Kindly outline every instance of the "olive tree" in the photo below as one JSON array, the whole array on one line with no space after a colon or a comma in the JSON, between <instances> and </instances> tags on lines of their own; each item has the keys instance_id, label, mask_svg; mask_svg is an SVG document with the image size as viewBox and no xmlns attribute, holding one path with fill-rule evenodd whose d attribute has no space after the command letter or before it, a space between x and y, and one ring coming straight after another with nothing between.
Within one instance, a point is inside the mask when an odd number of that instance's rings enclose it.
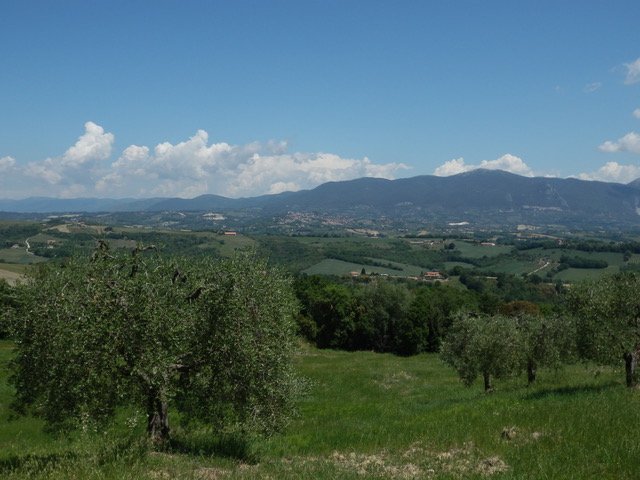
<instances>
[{"instance_id":1,"label":"olive tree","mask_svg":"<svg viewBox=\"0 0 640 480\"><path fill-rule=\"evenodd\" d=\"M178 408L188 419L206 422L220 428L231 423L269 433L283 426L292 411L294 398L301 386L290 363L294 352L294 326L295 300L286 276L245 252L225 261L164 259L152 248L137 247L132 253L112 252L105 243L89 259L74 258L62 266L50 265L34 268L25 283L18 287L22 298L22 308L12 325L16 346L12 380L16 390L16 407L21 411L42 416L52 428L69 428L112 420L120 407L133 407L146 413L148 434L158 442L169 436L169 408Z\"/></svg>"},{"instance_id":2,"label":"olive tree","mask_svg":"<svg viewBox=\"0 0 640 480\"><path fill-rule=\"evenodd\" d=\"M575 318L579 353L585 359L612 365L618 365L623 361L625 366L627 387L633 387L639 384L638 363L640 356L640 278L632 273L605 276L598 280L585 281L571 288L569 295L569 307Z\"/></svg>"},{"instance_id":3,"label":"olive tree","mask_svg":"<svg viewBox=\"0 0 640 480\"><path fill-rule=\"evenodd\" d=\"M446 337L441 345L440 356L443 361L454 368L465 386L471 386L479 375L483 376L485 392L492 390L491 377L504 378L518 373L521 369L524 362L524 345L522 337L513 318L499 315L490 316L461 313L455 317Z\"/></svg>"},{"instance_id":4,"label":"olive tree","mask_svg":"<svg viewBox=\"0 0 640 480\"><path fill-rule=\"evenodd\" d=\"M4 279L0 278L0 339L4 338L9 334L10 320L11 316L19 304L15 289Z\"/></svg>"},{"instance_id":5,"label":"olive tree","mask_svg":"<svg viewBox=\"0 0 640 480\"><path fill-rule=\"evenodd\" d=\"M524 313L514 317L522 338L526 372L529 384L533 383L537 377L538 367L560 368L563 364L574 363L576 359L575 329L574 324L562 316Z\"/></svg>"}]
</instances>

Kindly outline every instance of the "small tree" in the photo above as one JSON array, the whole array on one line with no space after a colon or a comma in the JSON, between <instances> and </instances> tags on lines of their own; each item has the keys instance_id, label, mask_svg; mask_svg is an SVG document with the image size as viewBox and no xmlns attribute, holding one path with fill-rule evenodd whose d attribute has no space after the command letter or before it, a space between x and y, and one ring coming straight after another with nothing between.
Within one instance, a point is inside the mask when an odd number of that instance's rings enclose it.
<instances>
[{"instance_id":1,"label":"small tree","mask_svg":"<svg viewBox=\"0 0 640 480\"><path fill-rule=\"evenodd\" d=\"M624 360L626 375L626 383L628 387L634 387L639 383L638 362L640 355L640 279L633 273L604 276L596 281L585 281L572 288L569 293L569 307L575 317L579 354L585 359L612 365L617 365Z\"/></svg>"},{"instance_id":2,"label":"small tree","mask_svg":"<svg viewBox=\"0 0 640 480\"><path fill-rule=\"evenodd\" d=\"M522 338L513 318L502 316L478 316L466 313L461 313L455 318L446 338L441 344L440 355L443 361L454 368L465 386L471 386L479 374L483 377L485 391L492 391L491 377L502 378L517 374L521 369L524 357L524 352Z\"/></svg>"},{"instance_id":3,"label":"small tree","mask_svg":"<svg viewBox=\"0 0 640 480\"><path fill-rule=\"evenodd\" d=\"M572 322L568 322L565 318L554 315L544 316L537 305L527 301L513 301L501 306L498 310L500 313L514 318L516 326L522 337L524 358L528 381L531 385L536 379L538 366L545 366L557 368L563 363L569 363L575 360L576 353L575 340L575 332Z\"/></svg>"},{"instance_id":4,"label":"small tree","mask_svg":"<svg viewBox=\"0 0 640 480\"><path fill-rule=\"evenodd\" d=\"M4 279L0 279L0 339L4 338L8 335L10 326L10 319L13 313L18 306L18 300L15 289Z\"/></svg>"},{"instance_id":5,"label":"small tree","mask_svg":"<svg viewBox=\"0 0 640 480\"><path fill-rule=\"evenodd\" d=\"M522 337L524 359L529 385L536 380L538 367L543 366L554 368L559 368L562 364L574 362L576 357L575 331L574 324L563 317L554 315L546 316L529 313L522 313L515 316L516 327Z\"/></svg>"},{"instance_id":6,"label":"small tree","mask_svg":"<svg viewBox=\"0 0 640 480\"><path fill-rule=\"evenodd\" d=\"M235 422L267 433L282 426L291 412L299 383L292 371L294 299L287 278L249 254L240 254L232 260L217 262L206 260L162 259L154 248L137 248L130 254L112 252L102 243L90 261L74 258L63 266L49 265L32 269L26 283L19 287L25 305L13 325L17 351L12 365L17 409L42 416L52 428L73 428L85 423L101 423L112 419L119 407L134 406L146 412L148 433L157 442L169 436L169 408L178 407L189 417L213 423L217 428Z\"/></svg>"}]
</instances>

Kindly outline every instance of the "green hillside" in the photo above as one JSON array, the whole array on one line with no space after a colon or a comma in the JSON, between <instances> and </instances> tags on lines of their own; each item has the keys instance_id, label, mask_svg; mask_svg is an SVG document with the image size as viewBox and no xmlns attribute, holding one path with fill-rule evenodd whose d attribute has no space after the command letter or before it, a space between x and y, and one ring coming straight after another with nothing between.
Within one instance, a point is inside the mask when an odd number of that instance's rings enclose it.
<instances>
[{"instance_id":1,"label":"green hillside","mask_svg":"<svg viewBox=\"0 0 640 480\"><path fill-rule=\"evenodd\" d=\"M177 428L174 446L166 451L150 451L139 440L144 422L124 419L107 435L88 431L68 438L45 435L39 421L14 416L9 408L12 390L6 385L10 343L0 341L0 477L4 479L42 478L53 479L153 479L164 478L195 479L422 479L485 478L516 479L567 478L574 479L636 479L640 466L640 433L636 427L640 421L640 395L623 387L620 372L575 366L559 371L541 371L536 386L527 387L524 377L498 383L496 392L485 394L480 383L466 389L458 381L454 371L444 366L435 354L403 358L364 352L348 353L304 348L297 368L312 381L312 388L300 405L300 416L281 434L246 446L206 431L186 437Z\"/></svg>"}]
</instances>

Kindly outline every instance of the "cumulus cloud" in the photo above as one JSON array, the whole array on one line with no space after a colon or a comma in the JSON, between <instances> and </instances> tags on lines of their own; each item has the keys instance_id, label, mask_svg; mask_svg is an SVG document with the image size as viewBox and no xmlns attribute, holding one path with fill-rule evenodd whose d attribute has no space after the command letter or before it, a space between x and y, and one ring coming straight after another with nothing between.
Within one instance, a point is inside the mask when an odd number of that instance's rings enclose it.
<instances>
[{"instance_id":1,"label":"cumulus cloud","mask_svg":"<svg viewBox=\"0 0 640 480\"><path fill-rule=\"evenodd\" d=\"M602 151L611 153L620 152L640 153L640 135L634 132L630 132L616 141L607 141L601 144L598 148Z\"/></svg>"},{"instance_id":2,"label":"cumulus cloud","mask_svg":"<svg viewBox=\"0 0 640 480\"><path fill-rule=\"evenodd\" d=\"M632 114L635 118L639 118L640 120L640 108L636 109L635 109Z\"/></svg>"},{"instance_id":3,"label":"cumulus cloud","mask_svg":"<svg viewBox=\"0 0 640 480\"><path fill-rule=\"evenodd\" d=\"M300 190L300 186L293 182L276 182L271 185L268 194L276 194L291 191L296 191Z\"/></svg>"},{"instance_id":4,"label":"cumulus cloud","mask_svg":"<svg viewBox=\"0 0 640 480\"><path fill-rule=\"evenodd\" d=\"M7 172L13 169L16 162L15 159L9 156L5 156L5 157L0 158L0 173Z\"/></svg>"},{"instance_id":5,"label":"cumulus cloud","mask_svg":"<svg viewBox=\"0 0 640 480\"><path fill-rule=\"evenodd\" d=\"M271 194L312 188L324 182L346 180L367 176L393 179L398 172L410 168L401 163L375 164L366 157L361 159L345 158L329 153L291 152L287 142L255 142L244 145L232 145L222 142L212 144L206 131L200 129L191 137L179 143L162 142L154 147L130 145L113 160L114 135L93 122L86 122L84 134L60 156L48 158L21 166L11 157L0 158L0 171L5 184L11 183L15 188L10 194L15 197L22 194L67 197L90 196L113 197L134 197L175 196L189 198L208 193L233 197Z\"/></svg>"},{"instance_id":6,"label":"cumulus cloud","mask_svg":"<svg viewBox=\"0 0 640 480\"><path fill-rule=\"evenodd\" d=\"M85 132L61 157L48 158L39 162L31 162L22 169L22 173L27 176L42 180L51 185L62 185L66 186L77 185L70 191L78 190L79 186L85 184L97 174L103 162L111 156L114 139L114 135L110 133L105 133L104 129L92 122L86 122L85 127Z\"/></svg>"},{"instance_id":7,"label":"cumulus cloud","mask_svg":"<svg viewBox=\"0 0 640 480\"><path fill-rule=\"evenodd\" d=\"M624 84L632 84L636 83L640 81L640 57L632 62L624 64L624 66L627 70L627 73Z\"/></svg>"},{"instance_id":8,"label":"cumulus cloud","mask_svg":"<svg viewBox=\"0 0 640 480\"><path fill-rule=\"evenodd\" d=\"M112 163L109 171L96 182L96 189L103 194L116 195L151 196L149 195L191 197L206 193L214 193L231 197L250 196L311 188L328 181L344 180L366 176L393 178L395 173L408 167L402 163L374 164L368 159L351 159L325 153L289 153L287 142L255 142L245 145L230 145L224 142L210 144L207 132L200 130L187 140L174 145L168 142L158 144L152 151L149 147L133 145L125 149L120 157Z\"/></svg>"},{"instance_id":9,"label":"cumulus cloud","mask_svg":"<svg viewBox=\"0 0 640 480\"><path fill-rule=\"evenodd\" d=\"M583 180L595 180L607 182L628 183L640 177L640 167L633 165L621 165L616 162L608 162L596 171L591 173L583 173L576 176L576 178Z\"/></svg>"},{"instance_id":10,"label":"cumulus cloud","mask_svg":"<svg viewBox=\"0 0 640 480\"><path fill-rule=\"evenodd\" d=\"M238 164L238 172L228 189L229 194L236 196L250 190L253 185L260 185L260 189L272 192L282 191L285 186L295 190L307 188L331 181L337 181L366 176L393 178L393 172L407 167L402 164L372 165L367 158L361 160L344 158L337 155L325 153L294 153L272 154L265 152L264 154L256 153L244 162ZM280 179L286 179L285 183Z\"/></svg>"},{"instance_id":11,"label":"cumulus cloud","mask_svg":"<svg viewBox=\"0 0 640 480\"><path fill-rule=\"evenodd\" d=\"M470 171L478 168L503 170L520 175L531 177L534 176L533 172L526 164L523 160L510 154L506 154L495 160L484 160L478 165L466 165L463 158L453 159L436 168L434 172L435 176L447 176Z\"/></svg>"},{"instance_id":12,"label":"cumulus cloud","mask_svg":"<svg viewBox=\"0 0 640 480\"><path fill-rule=\"evenodd\" d=\"M76 143L65 152L61 159L61 163L68 167L77 167L96 160L106 160L111 156L113 141L114 143L114 135L110 133L105 133L103 128L92 122L85 123L85 133L80 137Z\"/></svg>"}]
</instances>

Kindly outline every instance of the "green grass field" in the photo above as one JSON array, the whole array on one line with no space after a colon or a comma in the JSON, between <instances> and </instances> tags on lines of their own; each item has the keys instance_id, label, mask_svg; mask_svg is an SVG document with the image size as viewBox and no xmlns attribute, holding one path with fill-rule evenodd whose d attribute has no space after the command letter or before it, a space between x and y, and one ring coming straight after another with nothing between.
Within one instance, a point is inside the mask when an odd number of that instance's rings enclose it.
<instances>
[{"instance_id":1,"label":"green grass field","mask_svg":"<svg viewBox=\"0 0 640 480\"><path fill-rule=\"evenodd\" d=\"M34 263L39 263L48 261L46 258L27 253L24 247L19 248L10 248L0 249L0 259L4 260L8 264L20 264L24 265Z\"/></svg>"},{"instance_id":2,"label":"green grass field","mask_svg":"<svg viewBox=\"0 0 640 480\"><path fill-rule=\"evenodd\" d=\"M384 263L390 263L398 266L402 270L397 270L388 268L352 263L334 259L326 259L301 272L310 275L316 274L327 275L347 275L351 272L355 272L360 273L363 267L368 274L381 274L393 276L419 276L423 270L418 266L404 265L382 259L377 260Z\"/></svg>"},{"instance_id":3,"label":"green grass field","mask_svg":"<svg viewBox=\"0 0 640 480\"><path fill-rule=\"evenodd\" d=\"M507 254L511 252L513 248L510 246L499 246L501 245L494 246L473 244L468 242L457 240L448 240L444 243L454 242L457 249L461 252L462 256L469 258L481 258L485 256L490 258L502 254Z\"/></svg>"},{"instance_id":4,"label":"green grass field","mask_svg":"<svg viewBox=\"0 0 640 480\"><path fill-rule=\"evenodd\" d=\"M485 395L479 383L468 389L461 385L452 370L444 366L435 354L404 358L366 352L352 353L316 350L305 346L297 368L314 383L309 394L300 404L300 414L284 433L251 445L251 463L232 458L224 443L202 432L188 436L175 428L182 448L161 452L150 451L138 437L143 436L140 426L126 428L121 421L109 434L81 433L69 438L56 438L43 433L40 421L15 416L9 408L12 391L7 385L7 363L10 357L10 342L0 342L0 478L97 479L399 479L501 478L510 479L637 479L640 465L640 392L625 389L621 372L605 368L595 377L593 369L575 365L559 372L541 370L537 386L526 387L524 378L495 382L496 391Z\"/></svg>"}]
</instances>

